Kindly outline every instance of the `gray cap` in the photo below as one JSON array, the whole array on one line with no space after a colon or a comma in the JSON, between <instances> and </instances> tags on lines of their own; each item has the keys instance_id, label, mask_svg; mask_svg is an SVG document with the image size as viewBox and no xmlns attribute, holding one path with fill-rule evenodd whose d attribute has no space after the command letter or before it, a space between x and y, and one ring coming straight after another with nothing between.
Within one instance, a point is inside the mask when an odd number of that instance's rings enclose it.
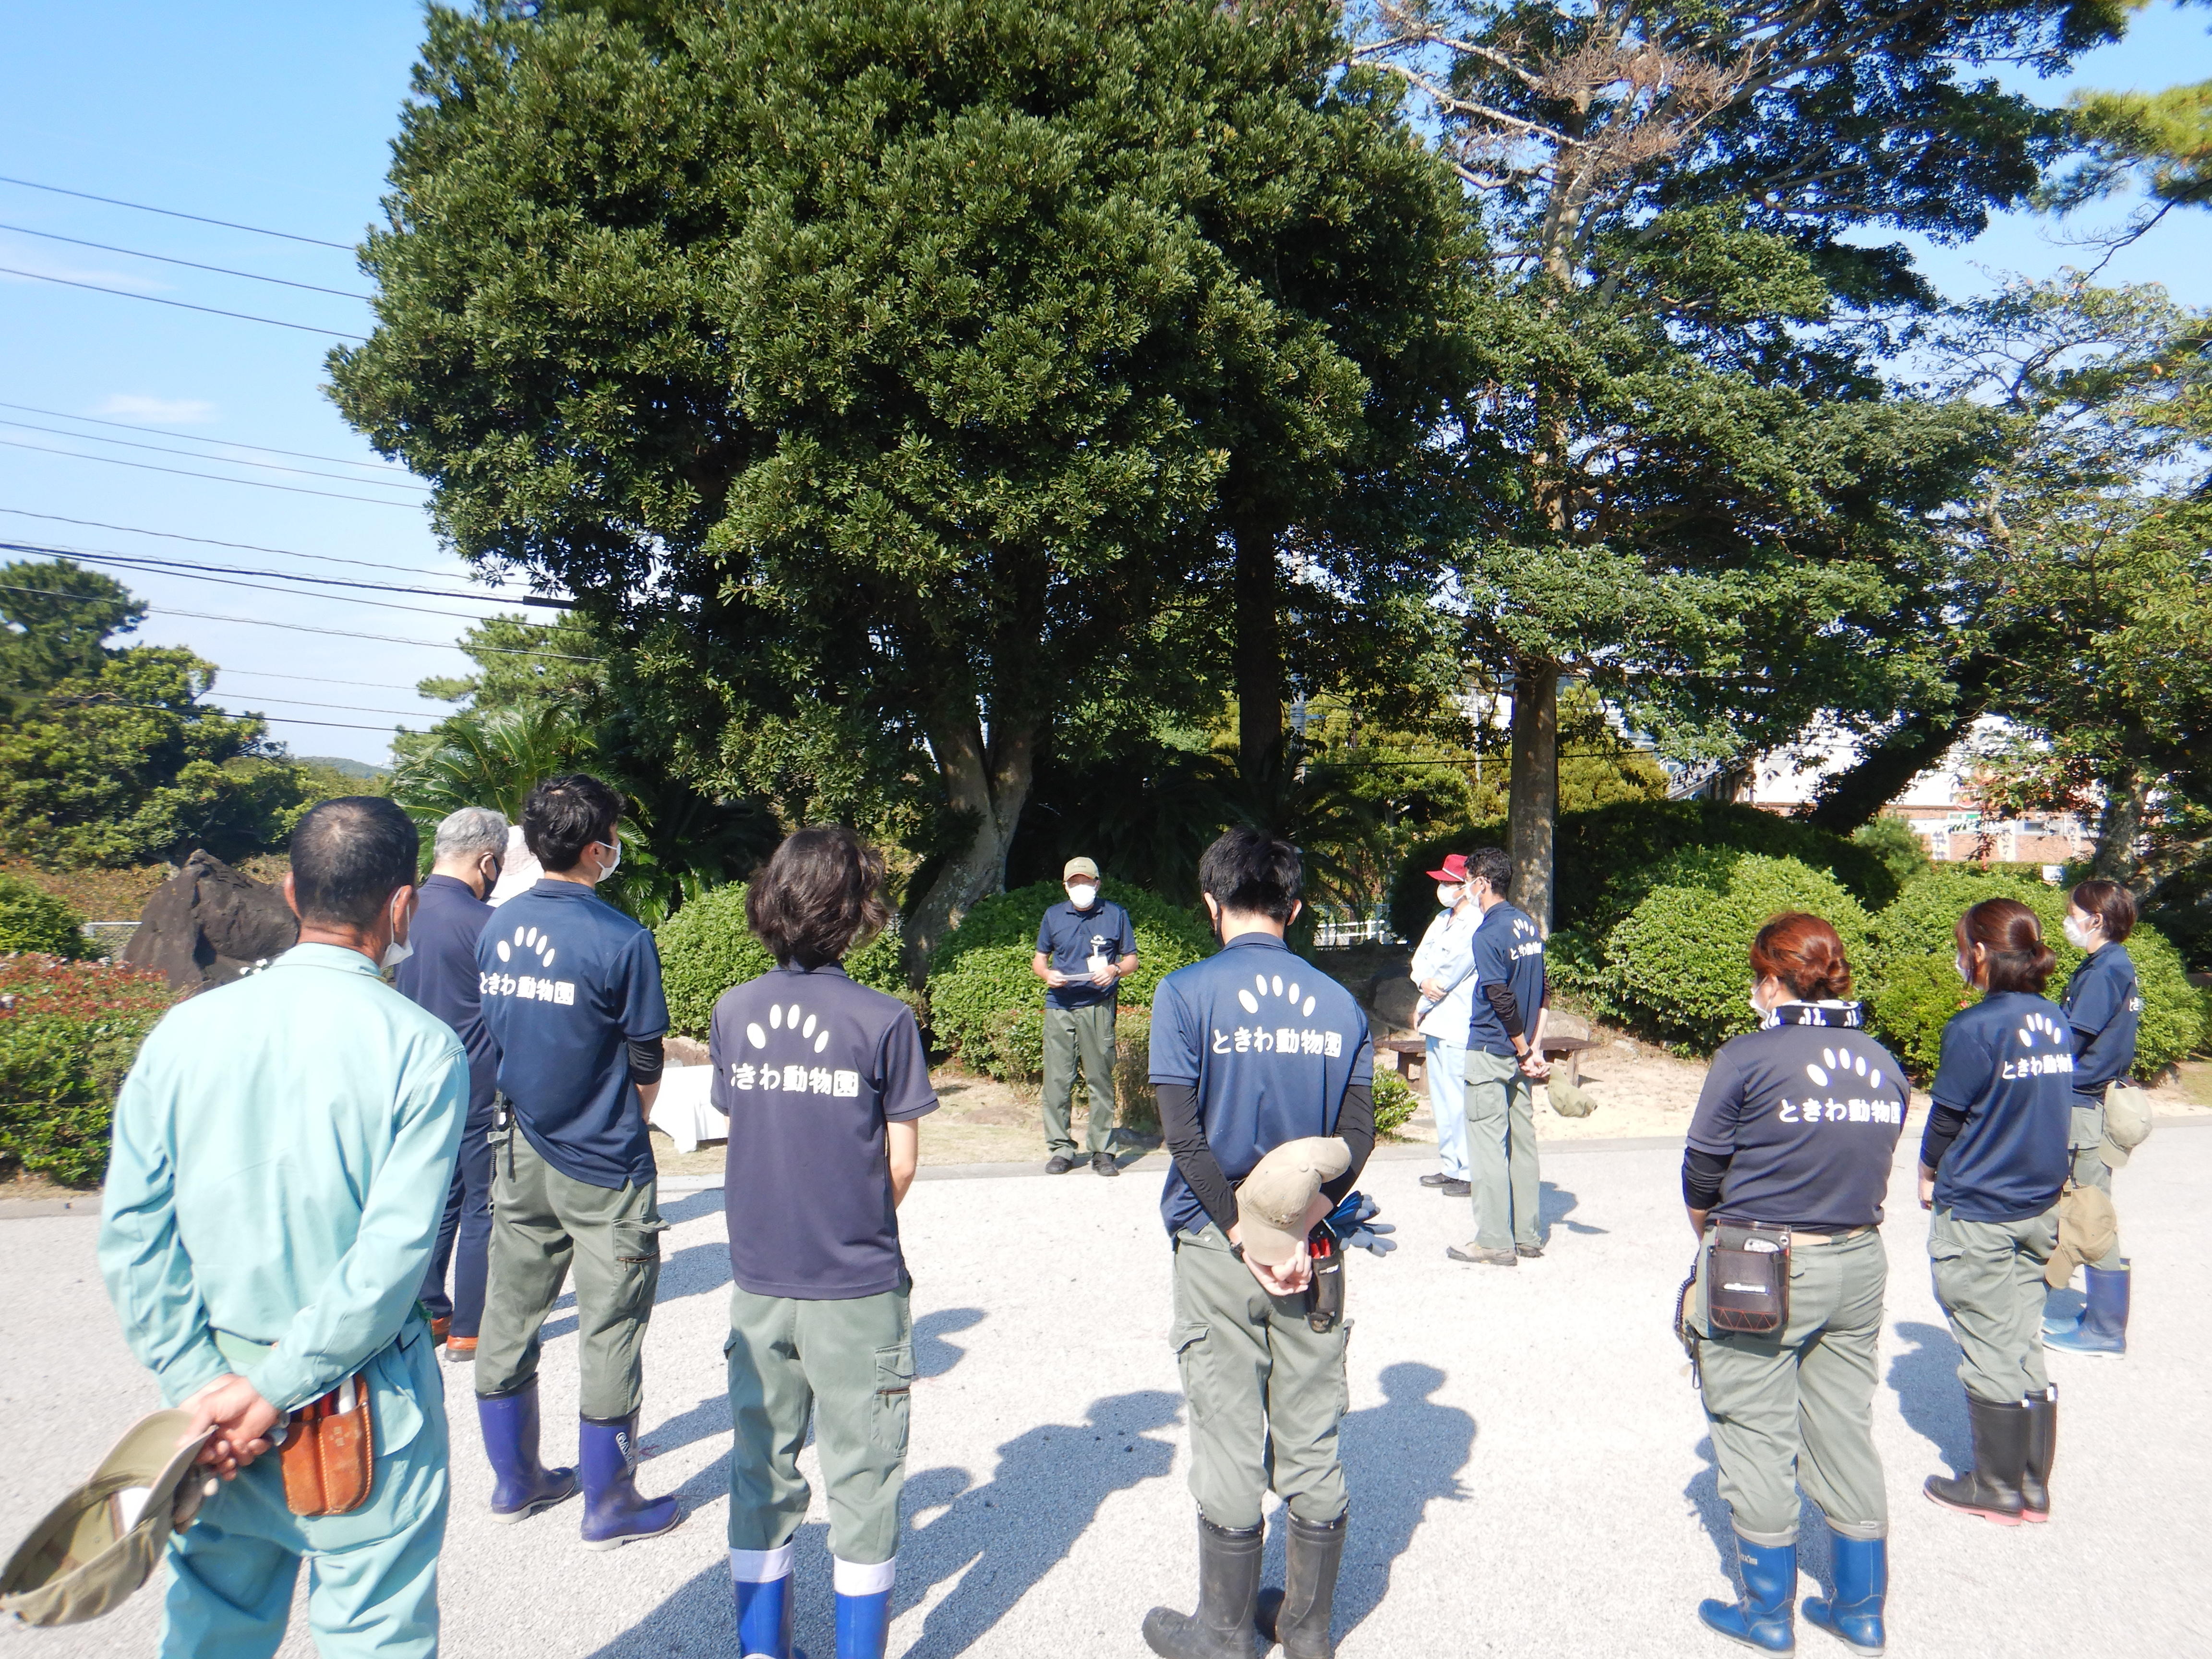
<instances>
[{"instance_id":1,"label":"gray cap","mask_svg":"<svg viewBox=\"0 0 2212 1659\"><path fill-rule=\"evenodd\" d=\"M212 1430L194 1433L191 1414L173 1408L143 1418L118 1441L88 1480L70 1493L39 1522L0 1570L0 1611L34 1626L69 1625L97 1618L120 1605L151 1577L171 1533L190 1523L212 1481L194 1478L194 1463Z\"/></svg>"},{"instance_id":2,"label":"gray cap","mask_svg":"<svg viewBox=\"0 0 2212 1659\"><path fill-rule=\"evenodd\" d=\"M1341 1139L1313 1137L1285 1143L1268 1152L1237 1188L1239 1243L1247 1257L1275 1267L1292 1260L1307 1238L1306 1212L1323 1183L1344 1173L1351 1163L1350 1147Z\"/></svg>"}]
</instances>

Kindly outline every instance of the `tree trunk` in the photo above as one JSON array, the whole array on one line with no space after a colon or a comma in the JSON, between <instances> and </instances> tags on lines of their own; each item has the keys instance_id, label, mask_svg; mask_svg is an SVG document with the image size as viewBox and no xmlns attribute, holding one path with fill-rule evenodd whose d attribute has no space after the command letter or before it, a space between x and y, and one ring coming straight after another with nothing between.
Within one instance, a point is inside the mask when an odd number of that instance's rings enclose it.
<instances>
[{"instance_id":1,"label":"tree trunk","mask_svg":"<svg viewBox=\"0 0 2212 1659\"><path fill-rule=\"evenodd\" d=\"M2133 886L2139 870L2138 851L2149 783L2141 769L2127 764L2103 781L2106 797L2092 862L2092 875Z\"/></svg>"},{"instance_id":2,"label":"tree trunk","mask_svg":"<svg viewBox=\"0 0 2212 1659\"><path fill-rule=\"evenodd\" d=\"M909 984L918 988L925 981L930 955L976 902L1003 889L1007 854L1033 781L1036 735L1033 729L994 730L987 745L980 722L932 729L929 737L952 811L971 819L973 829L966 846L944 863L905 921L902 959Z\"/></svg>"},{"instance_id":3,"label":"tree trunk","mask_svg":"<svg viewBox=\"0 0 2212 1659\"><path fill-rule=\"evenodd\" d=\"M1552 927L1556 821L1558 805L1558 666L1553 663L1522 661L1516 668L1511 718L1511 768L1508 817L1509 852L1515 871L1511 897L1547 937Z\"/></svg>"},{"instance_id":4,"label":"tree trunk","mask_svg":"<svg viewBox=\"0 0 2212 1659\"><path fill-rule=\"evenodd\" d=\"M1953 745L1964 737L1990 703L1998 659L1993 655L1970 658L1950 671L1956 694L1946 708L1915 712L1860 757L1853 765L1821 784L1803 818L1815 827L1844 836L1877 817L1883 807L1902 793L1913 777L1937 765Z\"/></svg>"},{"instance_id":5,"label":"tree trunk","mask_svg":"<svg viewBox=\"0 0 2212 1659\"><path fill-rule=\"evenodd\" d=\"M1234 586L1235 623L1234 670L1238 707L1239 763L1247 778L1255 777L1283 733L1284 678L1276 553L1278 533L1273 526L1243 522L1232 529L1236 551Z\"/></svg>"}]
</instances>

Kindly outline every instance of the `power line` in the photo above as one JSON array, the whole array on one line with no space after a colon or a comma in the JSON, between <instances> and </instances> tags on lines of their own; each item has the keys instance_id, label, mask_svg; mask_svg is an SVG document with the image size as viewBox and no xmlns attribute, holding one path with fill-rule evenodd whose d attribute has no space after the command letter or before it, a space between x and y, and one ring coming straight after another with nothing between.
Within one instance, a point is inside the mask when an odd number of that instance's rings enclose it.
<instances>
[{"instance_id":1,"label":"power line","mask_svg":"<svg viewBox=\"0 0 2212 1659\"><path fill-rule=\"evenodd\" d=\"M189 713L208 714L231 720L296 724L332 728L384 732L393 731L391 726L337 722L298 717L270 716L256 712L243 714L196 703L185 709L166 705L147 705L100 699L86 698L66 700L78 707L113 708L167 714L180 718Z\"/></svg>"},{"instance_id":2,"label":"power line","mask_svg":"<svg viewBox=\"0 0 2212 1659\"><path fill-rule=\"evenodd\" d=\"M106 443L191 459L216 460L218 464L247 465L301 476L308 476L363 486L423 490L429 487L417 479L391 480L363 479L290 467L282 464L235 458L210 456L139 441L80 433L0 417L0 426Z\"/></svg>"},{"instance_id":3,"label":"power line","mask_svg":"<svg viewBox=\"0 0 2212 1659\"><path fill-rule=\"evenodd\" d=\"M414 686L289 674L270 671L248 671L223 666L220 672L226 676L242 676L254 678L270 678L321 684L346 685L368 689L415 691ZM437 699L437 701L458 701L453 699Z\"/></svg>"},{"instance_id":4,"label":"power line","mask_svg":"<svg viewBox=\"0 0 2212 1659\"><path fill-rule=\"evenodd\" d=\"M488 618L337 593L301 595L283 587L212 575L185 575L180 580L299 597L313 597L326 601L398 611L477 624ZM69 556L87 557L87 562L111 564L141 574L173 574L135 566L125 561L104 559L85 556ZM0 544L0 549L24 551L52 551L12 544ZM550 626L525 623L522 626Z\"/></svg>"},{"instance_id":5,"label":"power line","mask_svg":"<svg viewBox=\"0 0 2212 1659\"><path fill-rule=\"evenodd\" d=\"M112 198L12 177L0 176L0 184L9 184L130 209L351 252L356 251L353 245L339 243L170 210Z\"/></svg>"},{"instance_id":6,"label":"power line","mask_svg":"<svg viewBox=\"0 0 2212 1659\"><path fill-rule=\"evenodd\" d=\"M66 458L82 459L185 477L362 503L389 506L406 509L418 506L418 502L353 496L258 480L234 478L132 461L125 459L55 450L12 439L0 438L0 445Z\"/></svg>"},{"instance_id":7,"label":"power line","mask_svg":"<svg viewBox=\"0 0 2212 1659\"><path fill-rule=\"evenodd\" d=\"M141 425L0 401L0 407L138 432L148 431L193 441L254 450L258 453L283 454L295 459L307 459L362 468L393 470L389 463L365 461L289 450L219 439L157 427Z\"/></svg>"},{"instance_id":8,"label":"power line","mask_svg":"<svg viewBox=\"0 0 2212 1659\"><path fill-rule=\"evenodd\" d=\"M466 654L485 653L514 655L592 664L601 663L603 659L522 647L500 647L478 643L465 647L451 641L433 641L324 628L258 617L252 618L159 606L148 606L150 614L268 627L317 635L452 650ZM0 591L34 594L43 598L84 603L105 603L91 596L58 593L55 590L0 584Z\"/></svg>"},{"instance_id":9,"label":"power line","mask_svg":"<svg viewBox=\"0 0 2212 1659\"><path fill-rule=\"evenodd\" d=\"M362 301L369 301L372 296L268 276L207 264L182 258L109 245L1 222L0 230L184 267Z\"/></svg>"},{"instance_id":10,"label":"power line","mask_svg":"<svg viewBox=\"0 0 2212 1659\"><path fill-rule=\"evenodd\" d=\"M204 576L224 575L264 576L281 580L459 599L489 604L508 603L502 596L316 576L310 574L208 565L135 556L0 541L0 550L80 560L88 563L111 565L143 574L199 573ZM557 625L523 621L518 626L550 627ZM423 614L450 616L459 614L425 611ZM331 594L320 597L345 600L346 595ZM393 606L398 609L422 611L419 607ZM253 586L249 583L232 583L227 585ZM284 592L279 587L261 591Z\"/></svg>"},{"instance_id":11,"label":"power line","mask_svg":"<svg viewBox=\"0 0 2212 1659\"><path fill-rule=\"evenodd\" d=\"M285 705L311 707L323 709L440 720L449 716L436 714L432 711L419 709L399 711L352 705L332 704L309 700L285 698L270 698L266 700ZM232 714L233 718L240 717Z\"/></svg>"},{"instance_id":12,"label":"power line","mask_svg":"<svg viewBox=\"0 0 2212 1659\"><path fill-rule=\"evenodd\" d=\"M125 297L239 319L248 320L322 336L348 338L366 343L367 337L352 332L301 324L199 305L16 268L0 266L0 274L69 286L119 297Z\"/></svg>"},{"instance_id":13,"label":"power line","mask_svg":"<svg viewBox=\"0 0 2212 1659\"><path fill-rule=\"evenodd\" d=\"M306 553L265 546L110 524L0 506L0 514L29 517L38 520L199 544L267 553L301 559L406 574L429 575L441 574L416 568Z\"/></svg>"}]
</instances>

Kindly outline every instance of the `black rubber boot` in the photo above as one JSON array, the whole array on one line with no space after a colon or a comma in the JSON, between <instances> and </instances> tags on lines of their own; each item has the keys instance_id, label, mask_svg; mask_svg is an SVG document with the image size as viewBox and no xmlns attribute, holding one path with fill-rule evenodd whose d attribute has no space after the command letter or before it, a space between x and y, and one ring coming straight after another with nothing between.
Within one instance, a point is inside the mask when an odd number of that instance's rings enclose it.
<instances>
[{"instance_id":1,"label":"black rubber boot","mask_svg":"<svg viewBox=\"0 0 2212 1659\"><path fill-rule=\"evenodd\" d=\"M1973 1445L1973 1468L1958 1478L1929 1477L1924 1485L1925 1494L1939 1505L2008 1526L2020 1524L2023 1516L2022 1485L2026 1476L2029 1428L2029 1409L2020 1401L1993 1404L1967 1396Z\"/></svg>"},{"instance_id":2,"label":"black rubber boot","mask_svg":"<svg viewBox=\"0 0 2212 1659\"><path fill-rule=\"evenodd\" d=\"M1328 1523L1310 1523L1290 1514L1286 1542L1285 1589L1263 1591L1259 1601L1257 1626L1265 1642L1280 1644L1286 1659L1334 1659L1330 1630L1334 1595L1347 1532L1348 1513Z\"/></svg>"},{"instance_id":3,"label":"black rubber boot","mask_svg":"<svg viewBox=\"0 0 2212 1659\"><path fill-rule=\"evenodd\" d=\"M1201 1514L1199 1518L1200 1554L1200 1603L1194 1615L1156 1607L1146 1615L1141 1632L1150 1649L1164 1659L1262 1659L1263 1651L1255 1621L1264 1538L1264 1525L1237 1531L1215 1526Z\"/></svg>"},{"instance_id":4,"label":"black rubber boot","mask_svg":"<svg viewBox=\"0 0 2212 1659\"><path fill-rule=\"evenodd\" d=\"M2041 1396L2027 1395L2023 1401L2028 1418L2028 1431L2022 1485L2022 1520L2030 1522L2047 1522L2050 1514L2049 1481L2055 1457L2057 1431L2057 1389L2055 1384L2047 1387Z\"/></svg>"}]
</instances>

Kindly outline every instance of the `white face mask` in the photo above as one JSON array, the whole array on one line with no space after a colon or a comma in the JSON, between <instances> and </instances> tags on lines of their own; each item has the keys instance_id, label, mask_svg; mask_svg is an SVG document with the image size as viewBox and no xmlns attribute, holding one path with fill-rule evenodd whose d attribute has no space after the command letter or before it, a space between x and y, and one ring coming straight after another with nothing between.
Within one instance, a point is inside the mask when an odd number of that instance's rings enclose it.
<instances>
[{"instance_id":1,"label":"white face mask","mask_svg":"<svg viewBox=\"0 0 2212 1659\"><path fill-rule=\"evenodd\" d=\"M618 836L599 844L611 849L612 855L602 866L600 878L604 880L614 874L619 867L622 858L622 849Z\"/></svg>"},{"instance_id":2,"label":"white face mask","mask_svg":"<svg viewBox=\"0 0 2212 1659\"><path fill-rule=\"evenodd\" d=\"M2091 951L2100 940L2100 931L2081 923L2070 913L2063 919L2062 930L2066 941L2078 950Z\"/></svg>"},{"instance_id":3,"label":"white face mask","mask_svg":"<svg viewBox=\"0 0 2212 1659\"><path fill-rule=\"evenodd\" d=\"M1954 957L1954 969L1963 984L1972 987L1974 983L1973 973L1962 957Z\"/></svg>"},{"instance_id":4,"label":"white face mask","mask_svg":"<svg viewBox=\"0 0 2212 1659\"><path fill-rule=\"evenodd\" d=\"M1436 890L1438 903L1447 908L1455 908L1461 898L1463 890L1458 884L1439 884Z\"/></svg>"},{"instance_id":5,"label":"white face mask","mask_svg":"<svg viewBox=\"0 0 2212 1659\"><path fill-rule=\"evenodd\" d=\"M394 917L395 936L386 948L381 958L381 968L387 971L394 969L414 954L411 942L401 939L395 935L398 920Z\"/></svg>"},{"instance_id":6,"label":"white face mask","mask_svg":"<svg viewBox=\"0 0 2212 1659\"><path fill-rule=\"evenodd\" d=\"M1068 888L1070 900L1079 910L1088 910L1095 902L1099 893L1097 886L1086 884L1076 884Z\"/></svg>"}]
</instances>

